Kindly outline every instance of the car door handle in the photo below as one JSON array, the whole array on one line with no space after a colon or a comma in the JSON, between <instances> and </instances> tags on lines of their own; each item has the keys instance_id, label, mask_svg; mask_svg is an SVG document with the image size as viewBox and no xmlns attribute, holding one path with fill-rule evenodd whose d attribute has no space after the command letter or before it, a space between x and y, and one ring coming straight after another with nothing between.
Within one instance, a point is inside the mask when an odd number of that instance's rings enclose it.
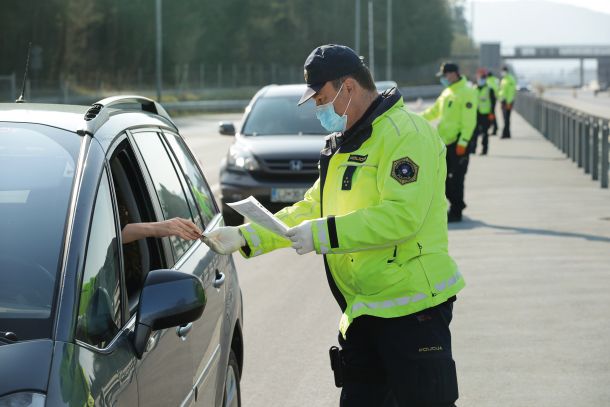
<instances>
[{"instance_id":1,"label":"car door handle","mask_svg":"<svg viewBox=\"0 0 610 407\"><path fill-rule=\"evenodd\" d=\"M213 284L213 285L215 288L219 288L224 284L225 280L225 274L221 272L218 270L216 270L216 278Z\"/></svg>"},{"instance_id":2,"label":"car door handle","mask_svg":"<svg viewBox=\"0 0 610 407\"><path fill-rule=\"evenodd\" d=\"M192 325L192 322L185 325L177 327L176 329L176 333L183 341L186 340L186 337L192 329L193 323Z\"/></svg>"}]
</instances>

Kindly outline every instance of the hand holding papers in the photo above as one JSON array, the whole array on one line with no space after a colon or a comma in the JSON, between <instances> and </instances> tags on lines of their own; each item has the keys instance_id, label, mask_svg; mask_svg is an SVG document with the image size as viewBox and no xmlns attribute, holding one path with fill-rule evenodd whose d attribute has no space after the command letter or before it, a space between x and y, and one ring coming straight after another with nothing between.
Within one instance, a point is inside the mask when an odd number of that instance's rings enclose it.
<instances>
[{"instance_id":1,"label":"hand holding papers","mask_svg":"<svg viewBox=\"0 0 610 407\"><path fill-rule=\"evenodd\" d=\"M270 212L257 200L252 196L250 196L243 200L232 203L228 203L229 206L239 213L253 222L279 235L284 236L286 232L289 228L280 220Z\"/></svg>"}]
</instances>

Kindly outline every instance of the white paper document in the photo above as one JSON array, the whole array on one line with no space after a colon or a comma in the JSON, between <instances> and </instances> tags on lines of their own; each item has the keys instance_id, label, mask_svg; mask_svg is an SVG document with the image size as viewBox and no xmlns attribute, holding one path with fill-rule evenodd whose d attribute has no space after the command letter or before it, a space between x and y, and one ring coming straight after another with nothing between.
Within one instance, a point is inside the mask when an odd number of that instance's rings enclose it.
<instances>
[{"instance_id":1,"label":"white paper document","mask_svg":"<svg viewBox=\"0 0 610 407\"><path fill-rule=\"evenodd\" d=\"M229 206L251 221L279 235L283 235L290 228L276 217L261 204L257 199L250 195L248 198L232 203L228 203Z\"/></svg>"}]
</instances>

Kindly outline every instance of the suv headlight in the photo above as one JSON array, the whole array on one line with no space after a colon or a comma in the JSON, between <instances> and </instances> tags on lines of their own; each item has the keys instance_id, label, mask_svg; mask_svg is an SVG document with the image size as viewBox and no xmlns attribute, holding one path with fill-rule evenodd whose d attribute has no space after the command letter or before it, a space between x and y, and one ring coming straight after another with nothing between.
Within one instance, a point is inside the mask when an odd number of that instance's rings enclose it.
<instances>
[{"instance_id":1,"label":"suv headlight","mask_svg":"<svg viewBox=\"0 0 610 407\"><path fill-rule=\"evenodd\" d=\"M227 167L233 169L252 171L258 170L260 167L258 162L254 156L251 153L240 148L233 144L229 149L227 159Z\"/></svg>"},{"instance_id":2,"label":"suv headlight","mask_svg":"<svg viewBox=\"0 0 610 407\"><path fill-rule=\"evenodd\" d=\"M40 393L26 392L20 392L12 394L6 396L0 397L0 407L45 407L45 402L46 396Z\"/></svg>"}]
</instances>

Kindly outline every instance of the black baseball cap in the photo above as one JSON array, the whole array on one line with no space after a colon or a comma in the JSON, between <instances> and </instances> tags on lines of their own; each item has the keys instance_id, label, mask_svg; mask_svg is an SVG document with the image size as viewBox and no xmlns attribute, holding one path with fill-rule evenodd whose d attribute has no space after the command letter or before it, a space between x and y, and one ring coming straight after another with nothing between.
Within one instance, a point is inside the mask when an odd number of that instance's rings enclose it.
<instances>
[{"instance_id":1,"label":"black baseball cap","mask_svg":"<svg viewBox=\"0 0 610 407\"><path fill-rule=\"evenodd\" d=\"M452 72L459 73L459 68L457 64L452 62L444 62L441 66L439 70L436 75L438 77L442 76L447 73Z\"/></svg>"},{"instance_id":2,"label":"black baseball cap","mask_svg":"<svg viewBox=\"0 0 610 407\"><path fill-rule=\"evenodd\" d=\"M363 59L356 54L354 50L346 46L340 45L330 44L317 47L308 56L304 64L304 75L307 86L307 88L298 103L299 106L308 100L324 86L326 82L338 79L354 72L364 66Z\"/></svg>"}]
</instances>

